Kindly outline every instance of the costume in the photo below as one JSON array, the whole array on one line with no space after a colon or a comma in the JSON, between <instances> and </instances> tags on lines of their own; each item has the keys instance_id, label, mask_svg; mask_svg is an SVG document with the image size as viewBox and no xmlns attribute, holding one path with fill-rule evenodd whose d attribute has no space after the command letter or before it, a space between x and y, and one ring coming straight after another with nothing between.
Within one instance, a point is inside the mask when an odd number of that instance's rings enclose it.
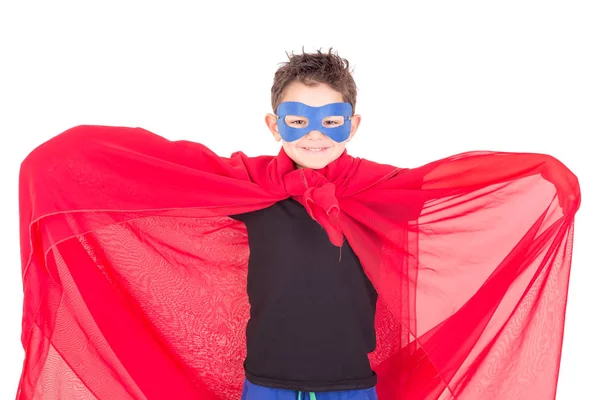
<instances>
[{"instance_id":1,"label":"costume","mask_svg":"<svg viewBox=\"0 0 600 400\"><path fill-rule=\"evenodd\" d=\"M529 153L473 152L456 155L415 168L399 168L352 157L346 153L321 170L297 169L282 150L277 156L249 157L238 151L228 158L220 157L201 144L188 141L170 141L141 128L79 126L66 131L38 147L22 162L19 182L24 301L22 342L27 352L17 398L180 399L239 399L244 378L245 330L249 314L246 286L248 239L244 225L228 216L264 209L290 197L303 205L337 247L348 241L378 293L376 321L377 349L369 357L378 378L377 391L380 399L554 399L562 338L575 214L581 201L576 177L554 157Z\"/></svg>"}]
</instances>

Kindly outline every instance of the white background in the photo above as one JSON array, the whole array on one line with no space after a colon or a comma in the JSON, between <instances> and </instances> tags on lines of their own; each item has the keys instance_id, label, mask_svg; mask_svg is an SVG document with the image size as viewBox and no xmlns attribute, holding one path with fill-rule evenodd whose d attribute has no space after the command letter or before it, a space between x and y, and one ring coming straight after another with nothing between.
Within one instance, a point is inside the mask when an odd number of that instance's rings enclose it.
<instances>
[{"instance_id":1,"label":"white background","mask_svg":"<svg viewBox=\"0 0 600 400\"><path fill-rule=\"evenodd\" d=\"M350 154L406 168L470 149L550 153L565 163L580 179L583 203L576 217L575 244L558 394L560 400L600 398L598 379L600 372L600 303L599 243L598 137L600 133L600 11L595 1L418 2L389 5L375 1L299 1L291 2L165 2L160 5L126 2L16 2L0 5L0 148L2 205L0 291L2 310L0 336L0 399L14 399L24 356L19 336L22 301L18 233L17 181L19 164L29 151L54 135L79 124L139 126L173 140L184 139L202 142L224 156L241 149L249 155L274 154L279 150L262 120L270 110L270 87L278 63L288 60L284 52L333 48L350 61L359 90L357 108L364 120L349 148Z\"/></svg>"}]
</instances>

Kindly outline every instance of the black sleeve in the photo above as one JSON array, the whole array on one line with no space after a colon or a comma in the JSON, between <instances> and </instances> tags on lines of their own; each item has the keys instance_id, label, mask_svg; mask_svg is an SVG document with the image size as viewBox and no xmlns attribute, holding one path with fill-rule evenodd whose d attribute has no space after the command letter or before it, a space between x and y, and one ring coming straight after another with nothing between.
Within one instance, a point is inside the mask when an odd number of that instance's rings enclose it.
<instances>
[{"instance_id":1,"label":"black sleeve","mask_svg":"<svg viewBox=\"0 0 600 400\"><path fill-rule=\"evenodd\" d=\"M245 222L246 220L247 213L241 213L243 214L229 215L229 217L233 219L241 222Z\"/></svg>"}]
</instances>

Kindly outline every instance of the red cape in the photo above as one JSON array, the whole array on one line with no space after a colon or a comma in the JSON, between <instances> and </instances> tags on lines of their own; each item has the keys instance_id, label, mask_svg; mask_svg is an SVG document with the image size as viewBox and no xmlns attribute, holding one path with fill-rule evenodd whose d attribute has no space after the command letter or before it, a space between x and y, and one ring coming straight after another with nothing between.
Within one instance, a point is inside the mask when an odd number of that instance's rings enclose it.
<instances>
[{"instance_id":1,"label":"red cape","mask_svg":"<svg viewBox=\"0 0 600 400\"><path fill-rule=\"evenodd\" d=\"M323 226L335 246L348 240L380 295L376 316L377 350L370 356L379 380L377 390L381 400L464 399L554 399L557 385L572 247L574 216L581 202L577 178L557 159L539 153L469 152L442 159L417 168L398 168L344 155L321 170L296 169L287 155L249 157L238 151L229 158L220 157L201 144L187 141L170 141L141 128L79 126L63 132L35 149L22 163L19 184L24 307L22 340L26 353L17 399L239 399L244 376L245 327L249 314L246 286L248 247L245 225L226 216L264 208L291 196L306 206L307 212Z\"/></svg>"}]
</instances>

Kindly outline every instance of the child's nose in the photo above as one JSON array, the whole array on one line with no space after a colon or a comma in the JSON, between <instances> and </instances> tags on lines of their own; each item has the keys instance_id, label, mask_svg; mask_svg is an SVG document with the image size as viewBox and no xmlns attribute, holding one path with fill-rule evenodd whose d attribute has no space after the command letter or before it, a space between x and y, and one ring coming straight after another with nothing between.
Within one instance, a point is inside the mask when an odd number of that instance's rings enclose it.
<instances>
[{"instance_id":1,"label":"child's nose","mask_svg":"<svg viewBox=\"0 0 600 400\"><path fill-rule=\"evenodd\" d=\"M319 138L323 135L324 135L323 133L317 130L312 130L306 135L310 138L315 138L315 139Z\"/></svg>"}]
</instances>

